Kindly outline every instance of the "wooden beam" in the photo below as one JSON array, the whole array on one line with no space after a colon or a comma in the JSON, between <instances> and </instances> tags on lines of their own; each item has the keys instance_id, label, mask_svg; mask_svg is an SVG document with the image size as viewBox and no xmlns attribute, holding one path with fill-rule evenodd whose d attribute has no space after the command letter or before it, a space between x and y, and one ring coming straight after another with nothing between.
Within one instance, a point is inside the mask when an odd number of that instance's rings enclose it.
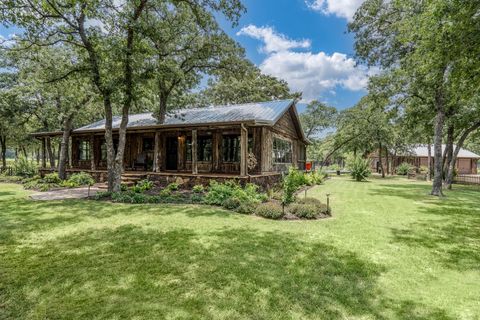
<instances>
[{"instance_id":1,"label":"wooden beam","mask_svg":"<svg viewBox=\"0 0 480 320\"><path fill-rule=\"evenodd\" d=\"M195 129L193 130L192 131L192 145L191 149L192 153L192 174L198 174L197 161L197 130Z\"/></svg>"},{"instance_id":2,"label":"wooden beam","mask_svg":"<svg viewBox=\"0 0 480 320\"><path fill-rule=\"evenodd\" d=\"M160 144L161 138L160 132L156 131L158 132L155 132L154 151L154 162L153 171L156 172L160 172L161 164L161 148Z\"/></svg>"},{"instance_id":3,"label":"wooden beam","mask_svg":"<svg viewBox=\"0 0 480 320\"><path fill-rule=\"evenodd\" d=\"M42 142L42 168L46 168L46 137L43 137Z\"/></svg>"},{"instance_id":4,"label":"wooden beam","mask_svg":"<svg viewBox=\"0 0 480 320\"><path fill-rule=\"evenodd\" d=\"M240 176L246 176L248 173L248 164L247 160L248 156L248 131L246 127L242 123L241 127L240 148Z\"/></svg>"},{"instance_id":5,"label":"wooden beam","mask_svg":"<svg viewBox=\"0 0 480 320\"><path fill-rule=\"evenodd\" d=\"M91 135L90 138L90 154L91 166L91 170L96 170L95 154L95 150L94 135Z\"/></svg>"},{"instance_id":6,"label":"wooden beam","mask_svg":"<svg viewBox=\"0 0 480 320\"><path fill-rule=\"evenodd\" d=\"M217 130L213 132L212 141L212 152L213 168L213 172L218 172L219 170L220 156L221 158L220 151L220 145L222 137L222 133L218 130Z\"/></svg>"}]
</instances>

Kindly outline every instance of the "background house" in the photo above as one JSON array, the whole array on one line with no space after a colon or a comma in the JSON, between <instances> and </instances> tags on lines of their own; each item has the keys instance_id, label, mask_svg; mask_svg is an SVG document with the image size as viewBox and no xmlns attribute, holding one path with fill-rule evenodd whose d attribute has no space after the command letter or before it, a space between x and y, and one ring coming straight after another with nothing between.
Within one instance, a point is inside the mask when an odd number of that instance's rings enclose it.
<instances>
[{"instance_id":1,"label":"background house","mask_svg":"<svg viewBox=\"0 0 480 320\"><path fill-rule=\"evenodd\" d=\"M402 163L406 162L419 169L421 166L428 167L428 145L420 145L418 146L413 146L406 152L399 154L389 154L389 162L393 169L397 167ZM477 174L477 164L480 159L480 156L468 150L461 148L458 155L456 163L456 167L459 174ZM377 152L370 154L371 166L372 171L380 172L380 161ZM382 159L384 168L387 168L386 158L384 154L382 154ZM432 167L433 165L433 146L431 146L431 155ZM444 152L446 145L442 145L442 152ZM457 148L454 144L453 149Z\"/></svg>"}]
</instances>

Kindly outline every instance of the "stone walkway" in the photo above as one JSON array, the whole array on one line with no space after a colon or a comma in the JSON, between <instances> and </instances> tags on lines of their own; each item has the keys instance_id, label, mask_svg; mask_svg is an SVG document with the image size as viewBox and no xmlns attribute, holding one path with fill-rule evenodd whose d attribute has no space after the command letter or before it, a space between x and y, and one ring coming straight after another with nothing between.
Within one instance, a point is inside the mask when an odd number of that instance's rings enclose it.
<instances>
[{"instance_id":1,"label":"stone walkway","mask_svg":"<svg viewBox=\"0 0 480 320\"><path fill-rule=\"evenodd\" d=\"M81 188L63 189L44 192L38 192L29 196L34 200L43 200L41 201L50 200L54 200L77 199L88 198L88 187L83 187ZM100 189L96 187L90 187L90 196L95 195L97 191L100 191Z\"/></svg>"}]
</instances>

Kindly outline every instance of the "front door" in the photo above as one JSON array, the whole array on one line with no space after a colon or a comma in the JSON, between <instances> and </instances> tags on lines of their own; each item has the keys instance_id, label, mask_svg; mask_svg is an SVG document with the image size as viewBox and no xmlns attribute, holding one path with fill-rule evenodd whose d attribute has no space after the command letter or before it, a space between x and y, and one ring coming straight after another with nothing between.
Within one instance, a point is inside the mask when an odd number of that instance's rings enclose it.
<instances>
[{"instance_id":1,"label":"front door","mask_svg":"<svg viewBox=\"0 0 480 320\"><path fill-rule=\"evenodd\" d=\"M166 140L166 170L177 170L178 154L178 141L177 137L168 137Z\"/></svg>"}]
</instances>

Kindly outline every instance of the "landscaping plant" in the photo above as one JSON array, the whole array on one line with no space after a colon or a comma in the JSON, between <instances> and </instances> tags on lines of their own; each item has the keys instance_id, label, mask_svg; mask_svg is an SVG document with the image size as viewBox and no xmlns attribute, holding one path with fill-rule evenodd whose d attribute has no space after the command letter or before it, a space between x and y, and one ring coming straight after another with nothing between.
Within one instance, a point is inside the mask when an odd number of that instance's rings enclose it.
<instances>
[{"instance_id":1,"label":"landscaping plant","mask_svg":"<svg viewBox=\"0 0 480 320\"><path fill-rule=\"evenodd\" d=\"M351 174L352 178L359 182L365 180L370 176L371 172L369 166L369 161L368 159L364 159L360 157L355 157L348 162L348 166L351 172Z\"/></svg>"},{"instance_id":2,"label":"landscaping plant","mask_svg":"<svg viewBox=\"0 0 480 320\"><path fill-rule=\"evenodd\" d=\"M255 210L255 214L262 217L270 219L280 219L284 217L284 211L281 205L275 202L266 202L268 203L263 203L257 206Z\"/></svg>"},{"instance_id":3,"label":"landscaping plant","mask_svg":"<svg viewBox=\"0 0 480 320\"><path fill-rule=\"evenodd\" d=\"M396 170L397 174L400 175L407 175L410 170L412 170L412 166L409 164L405 162L404 162L398 166Z\"/></svg>"},{"instance_id":4,"label":"landscaping plant","mask_svg":"<svg viewBox=\"0 0 480 320\"><path fill-rule=\"evenodd\" d=\"M23 157L20 157L14 162L13 166L15 174L15 175L23 177L32 177L36 175L38 171L37 166L33 161L29 161L29 160Z\"/></svg>"}]
</instances>

